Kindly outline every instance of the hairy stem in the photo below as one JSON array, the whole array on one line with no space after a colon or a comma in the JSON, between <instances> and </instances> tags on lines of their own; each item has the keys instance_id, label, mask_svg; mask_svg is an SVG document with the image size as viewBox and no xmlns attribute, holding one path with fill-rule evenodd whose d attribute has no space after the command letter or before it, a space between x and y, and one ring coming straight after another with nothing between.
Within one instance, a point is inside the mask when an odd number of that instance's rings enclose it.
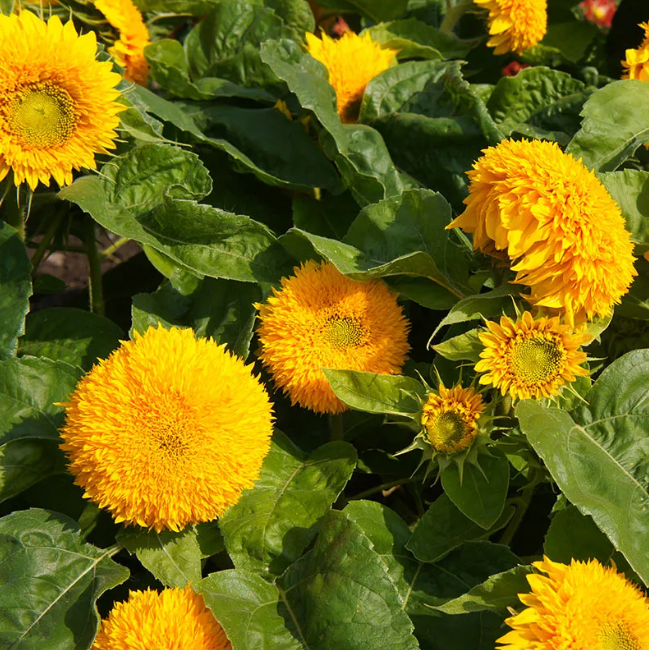
<instances>
[{"instance_id":1,"label":"hairy stem","mask_svg":"<svg viewBox=\"0 0 649 650\"><path fill-rule=\"evenodd\" d=\"M408 484L414 481L410 478L403 479L399 479L392 482L382 484L374 488L369 489L349 497L350 500L354 500L363 499L367 497L386 490L396 487Z\"/></svg>"},{"instance_id":2,"label":"hairy stem","mask_svg":"<svg viewBox=\"0 0 649 650\"><path fill-rule=\"evenodd\" d=\"M90 296L90 308L92 312L105 316L105 307L103 293L101 267L101 258L97 246L95 222L89 217L85 219L84 228L84 242L88 259L89 290Z\"/></svg>"},{"instance_id":3,"label":"hairy stem","mask_svg":"<svg viewBox=\"0 0 649 650\"><path fill-rule=\"evenodd\" d=\"M63 212L59 211L51 221L50 224L41 241L38 245L32 257L32 265L33 269L32 274L36 271L45 254L49 248L54 238L63 218Z\"/></svg>"},{"instance_id":4,"label":"hairy stem","mask_svg":"<svg viewBox=\"0 0 649 650\"><path fill-rule=\"evenodd\" d=\"M449 8L444 18L440 27L440 30L447 33L452 33L457 23L466 12L473 4L473 0L463 0L463 1L454 6Z\"/></svg>"},{"instance_id":5,"label":"hairy stem","mask_svg":"<svg viewBox=\"0 0 649 650\"><path fill-rule=\"evenodd\" d=\"M329 419L330 439L331 441L344 440L343 416L339 413L340 414L330 415Z\"/></svg>"},{"instance_id":6,"label":"hairy stem","mask_svg":"<svg viewBox=\"0 0 649 650\"><path fill-rule=\"evenodd\" d=\"M517 507L512 518L499 541L500 544L506 545L510 545L517 531L519 526L529 507L535 490L539 483L537 470L531 469L529 477L530 481L522 491Z\"/></svg>"}]
</instances>

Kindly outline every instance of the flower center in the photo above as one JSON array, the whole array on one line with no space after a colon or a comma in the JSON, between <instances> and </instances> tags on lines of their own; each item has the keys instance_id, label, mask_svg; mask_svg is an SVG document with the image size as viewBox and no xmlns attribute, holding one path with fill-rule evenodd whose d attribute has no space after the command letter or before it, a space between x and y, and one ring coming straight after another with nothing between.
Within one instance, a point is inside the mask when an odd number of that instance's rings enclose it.
<instances>
[{"instance_id":1,"label":"flower center","mask_svg":"<svg viewBox=\"0 0 649 650\"><path fill-rule=\"evenodd\" d=\"M428 433L429 439L434 448L439 451L452 451L456 450L462 441L468 438L471 434L470 428L460 414L452 411L445 411L431 418L425 425Z\"/></svg>"},{"instance_id":2,"label":"flower center","mask_svg":"<svg viewBox=\"0 0 649 650\"><path fill-rule=\"evenodd\" d=\"M528 384L536 384L551 380L559 374L564 356L562 347L555 340L538 337L526 339L515 342L512 351L512 372L520 382Z\"/></svg>"},{"instance_id":3,"label":"flower center","mask_svg":"<svg viewBox=\"0 0 649 650\"><path fill-rule=\"evenodd\" d=\"M165 458L171 460L179 460L185 456L190 448L188 437L188 421L186 415L181 407L178 412L168 416L158 417L154 419L149 423L148 430L148 434L155 452L160 454Z\"/></svg>"},{"instance_id":4,"label":"flower center","mask_svg":"<svg viewBox=\"0 0 649 650\"><path fill-rule=\"evenodd\" d=\"M50 82L27 85L21 93L8 105L7 118L8 129L26 146L38 148L45 148L57 146L65 143L72 135L76 127L75 102L66 90Z\"/></svg>"},{"instance_id":5,"label":"flower center","mask_svg":"<svg viewBox=\"0 0 649 650\"><path fill-rule=\"evenodd\" d=\"M363 342L365 338L365 333L359 320L349 316L334 316L327 319L324 330L324 337L327 343L332 347L341 350L353 347L359 347Z\"/></svg>"},{"instance_id":6,"label":"flower center","mask_svg":"<svg viewBox=\"0 0 649 650\"><path fill-rule=\"evenodd\" d=\"M641 646L639 641L630 631L627 625L623 622L616 622L603 625L599 632L600 644L600 650L641 650Z\"/></svg>"}]
</instances>

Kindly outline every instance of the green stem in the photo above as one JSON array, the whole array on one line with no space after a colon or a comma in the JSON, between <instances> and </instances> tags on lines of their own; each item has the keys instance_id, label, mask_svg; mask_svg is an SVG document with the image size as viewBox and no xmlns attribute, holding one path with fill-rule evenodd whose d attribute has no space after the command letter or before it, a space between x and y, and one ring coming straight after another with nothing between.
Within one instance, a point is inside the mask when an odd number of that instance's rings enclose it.
<instances>
[{"instance_id":1,"label":"green stem","mask_svg":"<svg viewBox=\"0 0 649 650\"><path fill-rule=\"evenodd\" d=\"M127 237L122 237L113 244L101 251L101 256L105 258L109 257L120 248L131 240Z\"/></svg>"},{"instance_id":2,"label":"green stem","mask_svg":"<svg viewBox=\"0 0 649 650\"><path fill-rule=\"evenodd\" d=\"M445 16L440 27L440 30L447 33L452 33L457 23L466 12L473 4L473 0L464 0L452 7L450 7Z\"/></svg>"},{"instance_id":3,"label":"green stem","mask_svg":"<svg viewBox=\"0 0 649 650\"><path fill-rule=\"evenodd\" d=\"M51 221L49 226L41 241L38 245L32 257L33 274L35 272L43 257L49 248L63 218L63 212L59 211Z\"/></svg>"},{"instance_id":4,"label":"green stem","mask_svg":"<svg viewBox=\"0 0 649 650\"><path fill-rule=\"evenodd\" d=\"M374 488L369 489L350 497L349 496L350 500L354 500L363 499L367 497L391 488L412 483L413 481L411 478L401 479L391 482L382 484Z\"/></svg>"},{"instance_id":5,"label":"green stem","mask_svg":"<svg viewBox=\"0 0 649 650\"><path fill-rule=\"evenodd\" d=\"M529 478L531 482L524 488L513 516L499 541L500 544L506 545L510 545L522 520L530 505L535 489L539 483L537 470L531 469Z\"/></svg>"},{"instance_id":6,"label":"green stem","mask_svg":"<svg viewBox=\"0 0 649 650\"><path fill-rule=\"evenodd\" d=\"M340 412L339 414L331 415L329 417L330 439L331 441L335 441L344 440L343 416Z\"/></svg>"},{"instance_id":7,"label":"green stem","mask_svg":"<svg viewBox=\"0 0 649 650\"><path fill-rule=\"evenodd\" d=\"M4 221L16 229L21 239L25 242L25 226L24 211L20 204L20 188L13 185L13 182L9 179L7 192L3 198L2 207L2 217Z\"/></svg>"},{"instance_id":8,"label":"green stem","mask_svg":"<svg viewBox=\"0 0 649 650\"><path fill-rule=\"evenodd\" d=\"M84 225L84 242L88 259L89 271L89 280L90 308L92 312L105 316L105 307L103 293L101 267L101 258L97 247L95 227L95 222L90 218L86 218Z\"/></svg>"}]
</instances>

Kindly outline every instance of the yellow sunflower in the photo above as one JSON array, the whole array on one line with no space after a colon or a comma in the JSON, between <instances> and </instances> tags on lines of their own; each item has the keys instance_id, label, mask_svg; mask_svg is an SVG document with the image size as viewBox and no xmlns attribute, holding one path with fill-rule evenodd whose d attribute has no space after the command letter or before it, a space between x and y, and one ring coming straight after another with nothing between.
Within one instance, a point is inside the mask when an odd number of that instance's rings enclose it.
<instances>
[{"instance_id":1,"label":"yellow sunflower","mask_svg":"<svg viewBox=\"0 0 649 650\"><path fill-rule=\"evenodd\" d=\"M146 83L149 72L149 66L144 55L144 48L151 43L148 29L140 12L131 0L95 0L95 5L104 15L112 27L118 30L120 37L109 50L119 65L125 68L125 78L129 81L142 85Z\"/></svg>"},{"instance_id":2,"label":"yellow sunflower","mask_svg":"<svg viewBox=\"0 0 649 650\"><path fill-rule=\"evenodd\" d=\"M113 608L106 619L102 620L100 628L91 650L231 650L232 646L221 626L207 607L202 596L194 592L189 586L184 589L165 589L160 593L148 589L144 591L130 591L128 601L117 603Z\"/></svg>"},{"instance_id":3,"label":"yellow sunflower","mask_svg":"<svg viewBox=\"0 0 649 650\"><path fill-rule=\"evenodd\" d=\"M421 421L426 430L428 440L435 451L448 454L459 452L470 447L478 433L477 422L485 408L482 396L472 388L464 388L458 385L448 390L442 383L439 388L438 394L431 393L424 407Z\"/></svg>"},{"instance_id":4,"label":"yellow sunflower","mask_svg":"<svg viewBox=\"0 0 649 650\"><path fill-rule=\"evenodd\" d=\"M572 561L570 565L553 562L546 558L533 564L543 575L535 574L527 576L532 592L518 596L527 609L505 621L513 629L498 641L500 650L649 650L649 602L640 589L628 582L624 576L594 560L587 562Z\"/></svg>"},{"instance_id":5,"label":"yellow sunflower","mask_svg":"<svg viewBox=\"0 0 649 650\"><path fill-rule=\"evenodd\" d=\"M572 333L566 325L561 325L558 317L550 318L541 317L535 320L529 312L525 312L515 321L503 315L499 322L487 321L488 331L478 334L484 348L480 355L481 359L475 367L476 371L483 374L479 383L492 385L504 395L508 393L515 399L541 398L557 395L560 387L575 380L577 376L587 375L588 371L580 365L586 361L586 354L579 348L593 338L587 333Z\"/></svg>"},{"instance_id":6,"label":"yellow sunflower","mask_svg":"<svg viewBox=\"0 0 649 650\"><path fill-rule=\"evenodd\" d=\"M213 520L238 501L243 490L253 486L269 448L272 429L272 408L265 389L244 362L211 340L196 338L190 329L167 330L159 327L122 344L109 358L95 366L79 383L66 406L66 424L62 431L62 448L69 456L71 471L88 498L111 511L117 521L152 528L178 530L189 524Z\"/></svg>"},{"instance_id":7,"label":"yellow sunflower","mask_svg":"<svg viewBox=\"0 0 649 650\"><path fill-rule=\"evenodd\" d=\"M489 254L500 255L505 252L517 274L515 282L530 287L530 294L524 297L533 305L556 310L572 325L598 315L605 317L627 292L635 275L632 241L619 207L593 172L569 154L563 153L556 143L544 141L509 140L486 150L468 174L470 181L469 195L465 200L466 210L447 227L458 227L473 234L473 247Z\"/></svg>"},{"instance_id":8,"label":"yellow sunflower","mask_svg":"<svg viewBox=\"0 0 649 650\"><path fill-rule=\"evenodd\" d=\"M261 323L258 331L260 342L259 356L272 375L277 386L291 397L292 402L320 413L340 413L348 408L334 395L322 369L344 369L384 374L400 373L409 348L407 340L409 327L395 296L383 282L377 280L368 282L355 281L341 274L332 264L309 261L296 270L294 276L282 279L282 289L259 306Z\"/></svg>"},{"instance_id":9,"label":"yellow sunflower","mask_svg":"<svg viewBox=\"0 0 649 650\"><path fill-rule=\"evenodd\" d=\"M623 78L630 79L637 79L643 81L649 81L649 23L642 23L639 25L644 31L644 39L637 49L627 49L625 55L625 60L621 62L624 69Z\"/></svg>"},{"instance_id":10,"label":"yellow sunflower","mask_svg":"<svg viewBox=\"0 0 649 650\"><path fill-rule=\"evenodd\" d=\"M547 0L474 0L477 5L489 10L489 33L491 37L487 45L495 48L494 53L498 55L510 52L515 52L519 54L535 45L542 40L547 31Z\"/></svg>"},{"instance_id":11,"label":"yellow sunflower","mask_svg":"<svg viewBox=\"0 0 649 650\"><path fill-rule=\"evenodd\" d=\"M55 15L46 22L24 9L19 15L0 16L0 181L12 170L16 185L26 181L33 190L39 181L48 186L52 177L61 186L72 182L72 169L95 168L95 156L115 147L116 129L119 125L118 113L126 107L116 101L120 94L115 88L122 78L111 71L112 63L96 61L97 45L94 31L79 37L71 20L64 25Z\"/></svg>"},{"instance_id":12,"label":"yellow sunflower","mask_svg":"<svg viewBox=\"0 0 649 650\"><path fill-rule=\"evenodd\" d=\"M323 33L321 39L310 33L306 34L307 48L311 56L325 65L329 73L329 81L336 93L339 117L343 123L353 123L357 121L361 103L366 86L377 75L390 67L399 51L383 47L378 43L372 40L369 34L360 36L351 31L347 31L336 41Z\"/></svg>"}]
</instances>

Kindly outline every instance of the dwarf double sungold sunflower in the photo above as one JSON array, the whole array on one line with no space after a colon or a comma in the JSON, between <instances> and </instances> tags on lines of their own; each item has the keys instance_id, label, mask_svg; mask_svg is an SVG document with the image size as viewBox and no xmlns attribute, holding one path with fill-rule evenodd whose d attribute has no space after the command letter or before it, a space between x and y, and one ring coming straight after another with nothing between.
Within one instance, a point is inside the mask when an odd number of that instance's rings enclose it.
<instances>
[{"instance_id":1,"label":"dwarf double sungold sunflower","mask_svg":"<svg viewBox=\"0 0 649 650\"><path fill-rule=\"evenodd\" d=\"M189 524L213 520L238 501L243 490L253 486L269 448L272 429L272 408L264 388L242 361L211 340L196 339L192 330L152 328L132 341L126 342L82 379L66 405L66 424L62 431L63 449L69 456L71 471L88 498L111 511L116 520L151 528L178 530Z\"/></svg>"},{"instance_id":2,"label":"dwarf double sungold sunflower","mask_svg":"<svg viewBox=\"0 0 649 650\"><path fill-rule=\"evenodd\" d=\"M13 169L15 184L27 182L33 190L41 182L48 186L52 176L59 185L71 184L73 169L95 168L95 155L113 148L119 121L117 114L126 107L116 101L120 94L115 88L121 77L111 71L112 63L96 61L97 45L94 31L79 37L71 21L63 25L55 15L47 23L24 9L19 15L0 16L0 153L0 181Z\"/></svg>"},{"instance_id":3,"label":"dwarf double sungold sunflower","mask_svg":"<svg viewBox=\"0 0 649 650\"><path fill-rule=\"evenodd\" d=\"M283 389L293 402L317 412L336 414L347 408L334 394L321 368L344 369L394 375L400 371L409 348L407 340L409 325L389 288L381 281L361 282L345 277L332 264L309 261L296 271L294 276L282 279L282 288L259 307L261 324L259 328L260 358L271 373L277 386Z\"/></svg>"},{"instance_id":4,"label":"dwarf double sungold sunflower","mask_svg":"<svg viewBox=\"0 0 649 650\"><path fill-rule=\"evenodd\" d=\"M499 650L555 650L559 648L569 650L649 650L649 602L641 591L613 569L602 566L598 561L582 562L574 561L569 565L553 562L546 558L533 564L542 573L527 576L532 592L518 596L527 609L505 621L513 629L499 640Z\"/></svg>"},{"instance_id":5,"label":"dwarf double sungold sunflower","mask_svg":"<svg viewBox=\"0 0 649 650\"><path fill-rule=\"evenodd\" d=\"M561 325L557 317L534 319L529 312L525 312L515 321L503 315L498 323L487 320L488 331L478 334L484 348L480 355L481 359L475 367L477 372L484 373L480 379L480 384L490 384L501 391L502 395L509 393L513 399L522 399L548 397L558 394L560 387L575 380L577 376L589 374L581 365L586 359L586 355L579 347L592 339L589 334L571 332L567 325Z\"/></svg>"}]
</instances>

